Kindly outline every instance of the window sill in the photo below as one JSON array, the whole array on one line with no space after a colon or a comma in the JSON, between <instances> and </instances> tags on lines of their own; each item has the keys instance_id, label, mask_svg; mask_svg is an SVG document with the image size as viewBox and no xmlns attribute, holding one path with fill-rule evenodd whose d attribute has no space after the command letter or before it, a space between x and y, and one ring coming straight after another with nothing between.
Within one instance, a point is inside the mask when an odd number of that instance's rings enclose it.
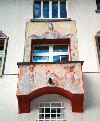
<instances>
[{"instance_id":1,"label":"window sill","mask_svg":"<svg viewBox=\"0 0 100 121\"><path fill-rule=\"evenodd\" d=\"M64 19L30 19L31 22L52 22L65 21L71 21L71 18L66 18Z\"/></svg>"},{"instance_id":2,"label":"window sill","mask_svg":"<svg viewBox=\"0 0 100 121\"><path fill-rule=\"evenodd\" d=\"M96 13L100 13L100 10L95 10Z\"/></svg>"}]
</instances>

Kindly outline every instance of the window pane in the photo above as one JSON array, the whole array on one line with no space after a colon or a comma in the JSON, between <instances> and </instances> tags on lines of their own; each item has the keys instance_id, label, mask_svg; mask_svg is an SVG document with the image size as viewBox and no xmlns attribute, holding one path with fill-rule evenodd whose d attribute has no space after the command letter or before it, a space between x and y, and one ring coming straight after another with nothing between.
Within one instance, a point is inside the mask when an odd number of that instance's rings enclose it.
<instances>
[{"instance_id":1,"label":"window pane","mask_svg":"<svg viewBox=\"0 0 100 121\"><path fill-rule=\"evenodd\" d=\"M0 67L2 62L2 57L0 57Z\"/></svg>"},{"instance_id":2,"label":"window pane","mask_svg":"<svg viewBox=\"0 0 100 121\"><path fill-rule=\"evenodd\" d=\"M60 108L57 108L57 113L60 113Z\"/></svg>"},{"instance_id":3,"label":"window pane","mask_svg":"<svg viewBox=\"0 0 100 121\"><path fill-rule=\"evenodd\" d=\"M45 116L46 117L50 117L50 110L50 108L45 108ZM47 113L49 113L49 114L46 114Z\"/></svg>"},{"instance_id":4,"label":"window pane","mask_svg":"<svg viewBox=\"0 0 100 121\"><path fill-rule=\"evenodd\" d=\"M43 18L49 18L49 1L43 1Z\"/></svg>"},{"instance_id":5,"label":"window pane","mask_svg":"<svg viewBox=\"0 0 100 121\"><path fill-rule=\"evenodd\" d=\"M51 107L61 107L61 103L51 103Z\"/></svg>"},{"instance_id":6,"label":"window pane","mask_svg":"<svg viewBox=\"0 0 100 121\"><path fill-rule=\"evenodd\" d=\"M50 108L45 108L45 113L50 113Z\"/></svg>"},{"instance_id":7,"label":"window pane","mask_svg":"<svg viewBox=\"0 0 100 121\"><path fill-rule=\"evenodd\" d=\"M98 2L97 5L97 10L100 10L100 2Z\"/></svg>"},{"instance_id":8,"label":"window pane","mask_svg":"<svg viewBox=\"0 0 100 121\"><path fill-rule=\"evenodd\" d=\"M97 41L96 42L98 54L99 62L100 64L100 40L99 42L100 38L100 37L97 37Z\"/></svg>"},{"instance_id":9,"label":"window pane","mask_svg":"<svg viewBox=\"0 0 100 121\"><path fill-rule=\"evenodd\" d=\"M53 47L53 52L68 52L68 45L56 45L54 46Z\"/></svg>"},{"instance_id":10,"label":"window pane","mask_svg":"<svg viewBox=\"0 0 100 121\"><path fill-rule=\"evenodd\" d=\"M51 113L56 113L56 110L58 109L54 108L51 108Z\"/></svg>"},{"instance_id":11,"label":"window pane","mask_svg":"<svg viewBox=\"0 0 100 121\"><path fill-rule=\"evenodd\" d=\"M52 1L52 18L58 18L58 2L56 1Z\"/></svg>"},{"instance_id":12,"label":"window pane","mask_svg":"<svg viewBox=\"0 0 100 121\"><path fill-rule=\"evenodd\" d=\"M53 62L59 62L60 60L60 56L59 55L57 56L53 56Z\"/></svg>"},{"instance_id":13,"label":"window pane","mask_svg":"<svg viewBox=\"0 0 100 121\"><path fill-rule=\"evenodd\" d=\"M49 62L49 56L33 56L33 62Z\"/></svg>"},{"instance_id":14,"label":"window pane","mask_svg":"<svg viewBox=\"0 0 100 121\"><path fill-rule=\"evenodd\" d=\"M57 62L61 61L64 62L69 61L69 56L67 55L56 55L58 56L53 56L53 62Z\"/></svg>"},{"instance_id":15,"label":"window pane","mask_svg":"<svg viewBox=\"0 0 100 121\"><path fill-rule=\"evenodd\" d=\"M61 61L65 62L68 61L69 61L69 56L67 55L62 55L61 57Z\"/></svg>"},{"instance_id":16,"label":"window pane","mask_svg":"<svg viewBox=\"0 0 100 121\"><path fill-rule=\"evenodd\" d=\"M0 51L4 49L4 46L0 46Z\"/></svg>"},{"instance_id":17,"label":"window pane","mask_svg":"<svg viewBox=\"0 0 100 121\"><path fill-rule=\"evenodd\" d=\"M60 18L67 18L66 5L66 1L60 1Z\"/></svg>"},{"instance_id":18,"label":"window pane","mask_svg":"<svg viewBox=\"0 0 100 121\"><path fill-rule=\"evenodd\" d=\"M39 114L39 119L44 119L44 114Z\"/></svg>"},{"instance_id":19,"label":"window pane","mask_svg":"<svg viewBox=\"0 0 100 121\"><path fill-rule=\"evenodd\" d=\"M38 1L36 2L35 3L35 7L34 18L41 18L41 3L42 2Z\"/></svg>"},{"instance_id":20,"label":"window pane","mask_svg":"<svg viewBox=\"0 0 100 121\"><path fill-rule=\"evenodd\" d=\"M33 52L34 53L44 53L49 52L49 46L35 46Z\"/></svg>"}]
</instances>

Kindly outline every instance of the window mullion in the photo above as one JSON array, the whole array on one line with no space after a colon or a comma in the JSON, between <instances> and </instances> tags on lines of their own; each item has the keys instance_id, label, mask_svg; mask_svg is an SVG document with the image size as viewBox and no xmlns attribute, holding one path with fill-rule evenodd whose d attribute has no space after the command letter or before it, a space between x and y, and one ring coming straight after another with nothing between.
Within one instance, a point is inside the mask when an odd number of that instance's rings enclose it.
<instances>
[{"instance_id":1,"label":"window mullion","mask_svg":"<svg viewBox=\"0 0 100 121\"><path fill-rule=\"evenodd\" d=\"M43 18L43 1L41 1L41 18Z\"/></svg>"},{"instance_id":2,"label":"window mullion","mask_svg":"<svg viewBox=\"0 0 100 121\"><path fill-rule=\"evenodd\" d=\"M52 18L52 1L49 1L49 18Z\"/></svg>"},{"instance_id":3,"label":"window mullion","mask_svg":"<svg viewBox=\"0 0 100 121\"><path fill-rule=\"evenodd\" d=\"M53 46L51 44L49 47L49 56L50 60L49 58L50 62L53 62L53 56L52 58L53 52Z\"/></svg>"},{"instance_id":4,"label":"window mullion","mask_svg":"<svg viewBox=\"0 0 100 121\"><path fill-rule=\"evenodd\" d=\"M58 1L58 18L60 18L60 1Z\"/></svg>"}]
</instances>

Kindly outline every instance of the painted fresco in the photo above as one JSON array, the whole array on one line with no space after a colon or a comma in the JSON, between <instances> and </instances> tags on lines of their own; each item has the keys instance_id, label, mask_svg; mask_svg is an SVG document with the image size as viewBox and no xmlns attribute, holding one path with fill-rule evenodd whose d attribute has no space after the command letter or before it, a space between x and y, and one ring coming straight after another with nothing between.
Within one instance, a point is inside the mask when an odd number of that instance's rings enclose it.
<instances>
[{"instance_id":1,"label":"painted fresco","mask_svg":"<svg viewBox=\"0 0 100 121\"><path fill-rule=\"evenodd\" d=\"M55 87L59 87L69 91L76 94L84 93L83 85L82 76L81 64L79 63L74 63L70 64L43 64L27 65L20 65L19 68L19 77L18 88L17 93L20 94L28 94L33 91L38 89L39 88L48 87L46 86ZM53 80L52 81L52 84L49 83L49 79Z\"/></svg>"},{"instance_id":2,"label":"painted fresco","mask_svg":"<svg viewBox=\"0 0 100 121\"><path fill-rule=\"evenodd\" d=\"M50 22L46 23L46 24L48 28L48 30L42 33L44 34L40 35L37 35L34 33L28 37L26 38L24 52L24 62L30 62L30 58L31 46L31 39L53 39L66 38L70 38L71 44L71 53L72 61L78 61L79 57L78 48L78 42L76 36L70 33L63 35L55 29L55 27L53 23L54 22Z\"/></svg>"}]
</instances>

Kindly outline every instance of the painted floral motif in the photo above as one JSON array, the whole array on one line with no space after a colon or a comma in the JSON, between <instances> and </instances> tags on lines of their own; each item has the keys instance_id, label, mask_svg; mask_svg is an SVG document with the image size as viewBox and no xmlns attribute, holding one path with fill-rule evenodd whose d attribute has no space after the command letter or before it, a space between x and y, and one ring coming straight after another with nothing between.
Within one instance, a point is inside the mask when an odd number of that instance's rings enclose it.
<instances>
[{"instance_id":1,"label":"painted floral motif","mask_svg":"<svg viewBox=\"0 0 100 121\"><path fill-rule=\"evenodd\" d=\"M55 86L60 87L71 92L72 93L78 94L79 93L84 93L82 77L81 64L79 63L76 64L74 63L70 64L36 64L35 66L31 65L25 66L27 65L20 65L19 68L19 75L18 90L18 94L28 94L33 91L39 88L45 87L48 86ZM52 84L49 83L49 79L51 79L52 80Z\"/></svg>"}]
</instances>

